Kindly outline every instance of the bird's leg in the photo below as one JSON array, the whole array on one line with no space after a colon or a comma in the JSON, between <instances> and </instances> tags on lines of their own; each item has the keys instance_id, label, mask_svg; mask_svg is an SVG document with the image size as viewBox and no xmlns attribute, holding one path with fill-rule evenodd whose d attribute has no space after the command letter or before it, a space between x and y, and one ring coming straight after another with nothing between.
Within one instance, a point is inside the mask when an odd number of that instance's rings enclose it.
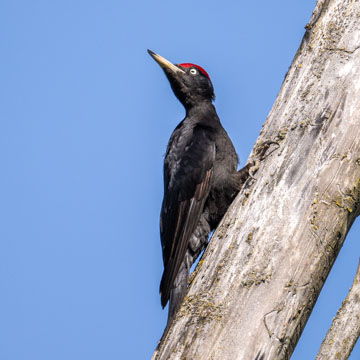
<instances>
[{"instance_id":1,"label":"bird's leg","mask_svg":"<svg viewBox=\"0 0 360 360\"><path fill-rule=\"evenodd\" d=\"M240 190L249 178L255 180L254 175L260 167L261 161L265 160L268 156L280 146L279 143L271 140L268 140L257 146L254 152L255 156L249 159L246 165L235 174L235 181L237 190ZM272 145L277 145L277 147L268 153L267 152Z\"/></svg>"},{"instance_id":2,"label":"bird's leg","mask_svg":"<svg viewBox=\"0 0 360 360\"><path fill-rule=\"evenodd\" d=\"M251 174L250 172L251 170L254 166L254 161L250 161L252 162L249 162L241 169L235 173L235 177L236 181L235 183L235 187L239 192L249 177L250 176L251 178Z\"/></svg>"},{"instance_id":3,"label":"bird's leg","mask_svg":"<svg viewBox=\"0 0 360 360\"><path fill-rule=\"evenodd\" d=\"M249 177L254 180L255 180L254 174L255 174L260 167L261 161L260 159L257 159L253 160L251 165L249 169Z\"/></svg>"},{"instance_id":4,"label":"bird's leg","mask_svg":"<svg viewBox=\"0 0 360 360\"><path fill-rule=\"evenodd\" d=\"M255 180L254 175L260 167L261 161L265 160L273 151L277 150L280 146L278 142L270 140L269 140L262 143L256 147L254 151L255 155L252 159L250 163L251 163L251 165L249 169L249 177ZM268 153L267 152L271 146L272 145L277 145L277 147Z\"/></svg>"}]
</instances>

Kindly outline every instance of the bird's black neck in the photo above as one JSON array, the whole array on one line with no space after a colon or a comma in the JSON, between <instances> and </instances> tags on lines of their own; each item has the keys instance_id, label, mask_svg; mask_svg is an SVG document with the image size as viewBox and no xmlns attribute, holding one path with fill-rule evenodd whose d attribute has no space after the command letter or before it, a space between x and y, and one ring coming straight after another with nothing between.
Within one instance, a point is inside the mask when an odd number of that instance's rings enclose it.
<instances>
[{"instance_id":1,"label":"bird's black neck","mask_svg":"<svg viewBox=\"0 0 360 360\"><path fill-rule=\"evenodd\" d=\"M215 107L210 100L205 100L198 103L186 109L186 118L191 119L191 121L196 123L205 125L207 126L216 127L220 125L220 121L216 111Z\"/></svg>"}]
</instances>

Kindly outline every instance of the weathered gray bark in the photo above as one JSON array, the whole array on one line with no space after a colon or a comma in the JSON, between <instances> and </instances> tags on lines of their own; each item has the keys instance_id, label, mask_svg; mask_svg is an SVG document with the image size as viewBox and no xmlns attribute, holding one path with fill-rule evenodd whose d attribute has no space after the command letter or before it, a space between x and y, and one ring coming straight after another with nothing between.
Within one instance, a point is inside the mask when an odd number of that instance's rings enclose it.
<instances>
[{"instance_id":1,"label":"weathered gray bark","mask_svg":"<svg viewBox=\"0 0 360 360\"><path fill-rule=\"evenodd\" d=\"M276 101L264 125L256 144L270 139L280 141L280 148L264 161L256 176L258 180L239 194L214 235L198 268L182 308L154 355L154 359L208 360L289 359L345 237L360 209L360 2L348 0L319 1L304 38L285 79Z\"/></svg>"},{"instance_id":2,"label":"weathered gray bark","mask_svg":"<svg viewBox=\"0 0 360 360\"><path fill-rule=\"evenodd\" d=\"M360 262L355 276L353 284L346 298L343 302L335 317L329 330L322 344L318 354L316 360L336 359L341 360L348 358L360 334Z\"/></svg>"}]
</instances>

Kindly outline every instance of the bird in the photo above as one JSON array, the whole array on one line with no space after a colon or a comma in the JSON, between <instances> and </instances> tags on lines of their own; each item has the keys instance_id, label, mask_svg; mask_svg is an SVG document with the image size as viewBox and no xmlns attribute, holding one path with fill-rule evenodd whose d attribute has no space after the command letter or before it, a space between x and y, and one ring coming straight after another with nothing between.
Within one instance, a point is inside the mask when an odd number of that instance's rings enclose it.
<instances>
[{"instance_id":1,"label":"bird","mask_svg":"<svg viewBox=\"0 0 360 360\"><path fill-rule=\"evenodd\" d=\"M160 285L161 304L164 309L169 301L168 326L174 319L185 297L190 269L207 245L210 233L216 228L234 199L250 175L250 170L254 163L250 161L242 169L238 170L238 157L232 142L220 121L213 103L215 98L214 89L209 75L201 66L190 63L175 64L148 49L150 55L164 71L174 93L185 109L186 116L176 127L170 137L166 151L163 170L164 182L164 194L160 217L160 232L164 269Z\"/></svg>"}]
</instances>

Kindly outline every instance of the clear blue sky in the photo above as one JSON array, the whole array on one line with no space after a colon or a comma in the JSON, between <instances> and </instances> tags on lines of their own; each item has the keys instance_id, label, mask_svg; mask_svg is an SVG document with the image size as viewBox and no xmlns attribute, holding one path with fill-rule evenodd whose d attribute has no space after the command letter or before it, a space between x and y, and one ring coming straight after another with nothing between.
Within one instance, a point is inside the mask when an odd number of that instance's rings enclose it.
<instances>
[{"instance_id":1,"label":"clear blue sky","mask_svg":"<svg viewBox=\"0 0 360 360\"><path fill-rule=\"evenodd\" d=\"M0 5L0 168L0 360L12 360L149 359L165 326L167 314L161 309L158 291L162 268L159 234L159 215L162 197L162 163L167 141L171 132L184 115L184 111L174 96L161 70L146 52L147 47L175 62L192 62L203 66L211 75L217 96L215 104L224 126L228 131L244 164L275 98L300 42L316 0L240 1L99 1L79 0L31 1L3 0ZM313 358L337 308L345 296L354 276L360 251L358 223L354 225L293 358L299 360ZM360 359L360 350L358 346L351 359Z\"/></svg>"}]
</instances>

